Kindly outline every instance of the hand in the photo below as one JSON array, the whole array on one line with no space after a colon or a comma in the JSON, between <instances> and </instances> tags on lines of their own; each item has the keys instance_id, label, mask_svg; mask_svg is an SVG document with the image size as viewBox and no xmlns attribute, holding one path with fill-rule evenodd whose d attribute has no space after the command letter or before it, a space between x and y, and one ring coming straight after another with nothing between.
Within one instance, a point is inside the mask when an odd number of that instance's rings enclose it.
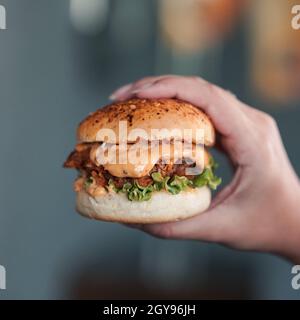
<instances>
[{"instance_id":1,"label":"hand","mask_svg":"<svg viewBox=\"0 0 300 320\"><path fill-rule=\"evenodd\" d=\"M166 238L181 239L194 239L220 243L237 249L264 251L282 255L292 260L300 262L300 211L299 207L300 191L299 181L290 163L281 140L280 134L274 119L270 116L243 103L230 93L198 77L160 76L162 77L148 77L119 89L111 97L117 100L124 100L133 96L141 98L178 98L189 102L203 109L210 117L220 135L220 140L222 147L230 158L235 168L235 174L231 182L215 197L209 210L202 214L183 221L160 224L135 226L155 236Z\"/></svg>"}]
</instances>

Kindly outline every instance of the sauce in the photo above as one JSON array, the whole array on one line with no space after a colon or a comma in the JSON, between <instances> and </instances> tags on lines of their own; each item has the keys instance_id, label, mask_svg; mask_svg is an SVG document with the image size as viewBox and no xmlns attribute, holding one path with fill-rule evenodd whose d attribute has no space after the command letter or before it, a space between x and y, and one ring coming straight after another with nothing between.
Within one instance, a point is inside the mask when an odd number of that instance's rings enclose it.
<instances>
[{"instance_id":1,"label":"sauce","mask_svg":"<svg viewBox=\"0 0 300 320\"><path fill-rule=\"evenodd\" d=\"M190 143L185 143L181 141L175 141L171 143L158 141L150 143L140 142L133 144L116 145L104 143L100 145L95 144L92 148L90 154L91 160L98 165L103 165L104 169L108 171L112 175L116 177L126 177L139 178L147 175L158 161L161 160L167 164L180 163L179 161L184 158L192 160L201 171L209 163L209 154L205 151L203 146L197 145Z\"/></svg>"}]
</instances>

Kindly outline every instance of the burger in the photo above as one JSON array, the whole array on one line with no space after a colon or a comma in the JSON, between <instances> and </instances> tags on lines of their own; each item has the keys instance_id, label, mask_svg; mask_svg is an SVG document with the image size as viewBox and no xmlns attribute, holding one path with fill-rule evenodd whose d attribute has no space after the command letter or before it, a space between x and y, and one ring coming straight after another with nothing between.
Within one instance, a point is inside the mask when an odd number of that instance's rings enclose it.
<instances>
[{"instance_id":1,"label":"burger","mask_svg":"<svg viewBox=\"0 0 300 320\"><path fill-rule=\"evenodd\" d=\"M74 189L77 195L76 206L78 212L87 217L100 220L127 223L157 223L181 220L191 217L204 211L209 207L211 200L211 189L215 190L221 182L220 178L215 175L216 163L207 149L215 144L215 129L209 117L199 108L189 103L175 99L132 99L113 103L92 113L80 123L77 132L77 144L74 151L70 154L64 164L64 168L75 168L78 172L78 176L74 184Z\"/></svg>"}]
</instances>

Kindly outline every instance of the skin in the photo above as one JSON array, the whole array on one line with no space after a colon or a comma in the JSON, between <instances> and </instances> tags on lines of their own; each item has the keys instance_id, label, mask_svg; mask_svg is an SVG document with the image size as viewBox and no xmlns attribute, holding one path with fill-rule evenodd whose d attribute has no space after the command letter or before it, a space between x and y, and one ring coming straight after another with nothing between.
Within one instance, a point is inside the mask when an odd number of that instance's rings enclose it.
<instances>
[{"instance_id":1,"label":"skin","mask_svg":"<svg viewBox=\"0 0 300 320\"><path fill-rule=\"evenodd\" d=\"M232 181L219 192L206 212L192 218L183 221L168 223L148 225L133 225L154 236L170 239L191 239L219 243L236 249L268 252L283 256L292 261L300 264L300 211L299 207L300 189L299 180L291 165L282 142L278 128L274 120L270 115L249 106L238 100L233 94L198 77L184 77L168 75L157 77L148 77L122 87L112 94L111 99L116 100L125 100L133 96L141 98L179 98L202 108L210 117L220 135L220 145L230 159L234 167L235 173Z\"/></svg>"}]
</instances>

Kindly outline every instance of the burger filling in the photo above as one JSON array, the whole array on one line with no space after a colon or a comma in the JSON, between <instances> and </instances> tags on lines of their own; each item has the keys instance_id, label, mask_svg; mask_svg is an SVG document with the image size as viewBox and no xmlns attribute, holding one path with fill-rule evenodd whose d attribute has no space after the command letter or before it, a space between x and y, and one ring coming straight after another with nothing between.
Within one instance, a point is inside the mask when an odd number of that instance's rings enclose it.
<instances>
[{"instance_id":1,"label":"burger filling","mask_svg":"<svg viewBox=\"0 0 300 320\"><path fill-rule=\"evenodd\" d=\"M63 167L70 168L76 168L79 172L79 176L75 182L74 187L76 192L84 190L92 196L96 196L111 191L125 193L130 201L145 201L150 199L153 192L164 190L174 195L189 188L197 188L207 186L214 190L221 182L221 178L217 177L214 172L217 166L211 155L204 151L203 167L201 173L193 174L193 170L186 170L197 167L197 159L179 158L173 155L169 162L163 160L161 148L157 155L157 161L153 164L141 165L99 164L97 157L97 151L101 145L100 143L83 143L77 145L75 149L69 156L65 162Z\"/></svg>"}]
</instances>

